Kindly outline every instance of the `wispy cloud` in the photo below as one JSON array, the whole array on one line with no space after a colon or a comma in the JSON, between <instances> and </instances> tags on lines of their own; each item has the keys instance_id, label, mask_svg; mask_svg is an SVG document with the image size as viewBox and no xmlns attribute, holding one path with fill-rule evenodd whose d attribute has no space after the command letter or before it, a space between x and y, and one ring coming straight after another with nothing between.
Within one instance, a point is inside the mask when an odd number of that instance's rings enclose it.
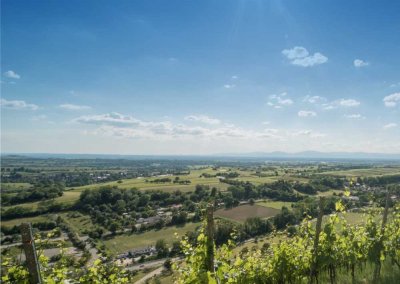
<instances>
[{"instance_id":1,"label":"wispy cloud","mask_svg":"<svg viewBox=\"0 0 400 284\"><path fill-rule=\"evenodd\" d=\"M322 104L322 106L324 110L330 110L335 109L339 107L347 108L354 107L358 107L361 103L360 101L353 99L347 99L344 98L337 100L327 103Z\"/></svg>"},{"instance_id":2,"label":"wispy cloud","mask_svg":"<svg viewBox=\"0 0 400 284\"><path fill-rule=\"evenodd\" d=\"M131 116L126 116L116 112L112 112L110 113L98 115L91 115L81 116L73 120L75 122L87 124L101 125L124 126L136 125L139 126L145 126L142 121L135 118Z\"/></svg>"},{"instance_id":3,"label":"wispy cloud","mask_svg":"<svg viewBox=\"0 0 400 284\"><path fill-rule=\"evenodd\" d=\"M310 55L306 48L299 46L297 46L291 49L284 49L282 52L283 56L284 55L290 60L291 64L304 67L310 67L316 65L322 64L327 62L328 58L322 54L318 52L317 52L312 55Z\"/></svg>"},{"instance_id":4,"label":"wispy cloud","mask_svg":"<svg viewBox=\"0 0 400 284\"><path fill-rule=\"evenodd\" d=\"M43 114L41 115L34 116L30 119L33 121L39 121L47 119L47 116Z\"/></svg>"},{"instance_id":5,"label":"wispy cloud","mask_svg":"<svg viewBox=\"0 0 400 284\"><path fill-rule=\"evenodd\" d=\"M235 88L237 86L234 84L226 84L225 83L224 88L229 89Z\"/></svg>"},{"instance_id":6,"label":"wispy cloud","mask_svg":"<svg viewBox=\"0 0 400 284\"><path fill-rule=\"evenodd\" d=\"M360 59L356 59L353 61L353 65L357 68L365 67L369 65L371 63L362 60Z\"/></svg>"},{"instance_id":7,"label":"wispy cloud","mask_svg":"<svg viewBox=\"0 0 400 284\"><path fill-rule=\"evenodd\" d=\"M287 133L292 136L307 136L311 138L321 138L326 136L326 134L321 133L310 130L295 130Z\"/></svg>"},{"instance_id":8,"label":"wispy cloud","mask_svg":"<svg viewBox=\"0 0 400 284\"><path fill-rule=\"evenodd\" d=\"M327 99L325 97L317 96L311 96L307 95L303 100L305 102L311 103L312 104L316 104L325 102Z\"/></svg>"},{"instance_id":9,"label":"wispy cloud","mask_svg":"<svg viewBox=\"0 0 400 284\"><path fill-rule=\"evenodd\" d=\"M38 105L26 103L25 101L21 100L11 100L1 99L0 102L0 106L3 108L19 110L27 109L32 110L36 110L40 107L36 106Z\"/></svg>"},{"instance_id":10,"label":"wispy cloud","mask_svg":"<svg viewBox=\"0 0 400 284\"><path fill-rule=\"evenodd\" d=\"M66 109L64 110L76 111L87 110L92 109L90 108L92 107L83 105L67 104L63 104L59 105L59 108Z\"/></svg>"},{"instance_id":11,"label":"wispy cloud","mask_svg":"<svg viewBox=\"0 0 400 284\"><path fill-rule=\"evenodd\" d=\"M340 106L349 107L355 107L360 105L360 102L354 99L340 99L338 102Z\"/></svg>"},{"instance_id":12,"label":"wispy cloud","mask_svg":"<svg viewBox=\"0 0 400 284\"><path fill-rule=\"evenodd\" d=\"M221 122L221 121L215 118L210 117L206 115L190 115L185 117L185 120L190 121L200 122L202 123L214 125L216 124L220 124Z\"/></svg>"},{"instance_id":13,"label":"wispy cloud","mask_svg":"<svg viewBox=\"0 0 400 284\"><path fill-rule=\"evenodd\" d=\"M19 79L22 77L14 71L10 70L5 72L4 71L3 75L8 78L15 79Z\"/></svg>"},{"instance_id":14,"label":"wispy cloud","mask_svg":"<svg viewBox=\"0 0 400 284\"><path fill-rule=\"evenodd\" d=\"M267 105L273 107L277 109L282 108L282 107L291 105L294 103L292 99L286 97L288 93L284 92L282 93L277 95L275 94L269 96L269 100L267 103Z\"/></svg>"},{"instance_id":15,"label":"wispy cloud","mask_svg":"<svg viewBox=\"0 0 400 284\"><path fill-rule=\"evenodd\" d=\"M344 117L350 119L361 120L366 119L366 117L361 115L362 114L347 114L349 115L344 115Z\"/></svg>"},{"instance_id":16,"label":"wispy cloud","mask_svg":"<svg viewBox=\"0 0 400 284\"><path fill-rule=\"evenodd\" d=\"M281 130L272 128L259 130L247 129L230 124L223 123L213 124L207 124L207 126L200 126L186 125L182 123L172 123L168 121L144 121L131 116L113 112L107 114L83 116L74 119L72 122L97 126L93 133L117 137L144 139L157 139L198 138L210 140L232 138L253 140L254 139L271 139L284 140L293 136L301 136L305 138L303 139L324 137L324 134L310 130Z\"/></svg>"},{"instance_id":17,"label":"wispy cloud","mask_svg":"<svg viewBox=\"0 0 400 284\"><path fill-rule=\"evenodd\" d=\"M390 95L384 97L383 101L386 107L395 107L400 100L400 93L394 93Z\"/></svg>"},{"instance_id":18,"label":"wispy cloud","mask_svg":"<svg viewBox=\"0 0 400 284\"><path fill-rule=\"evenodd\" d=\"M300 110L298 113L298 116L301 117L313 117L317 116L317 113L313 111Z\"/></svg>"},{"instance_id":19,"label":"wispy cloud","mask_svg":"<svg viewBox=\"0 0 400 284\"><path fill-rule=\"evenodd\" d=\"M397 127L397 123L389 123L383 126L384 129L389 129Z\"/></svg>"}]
</instances>

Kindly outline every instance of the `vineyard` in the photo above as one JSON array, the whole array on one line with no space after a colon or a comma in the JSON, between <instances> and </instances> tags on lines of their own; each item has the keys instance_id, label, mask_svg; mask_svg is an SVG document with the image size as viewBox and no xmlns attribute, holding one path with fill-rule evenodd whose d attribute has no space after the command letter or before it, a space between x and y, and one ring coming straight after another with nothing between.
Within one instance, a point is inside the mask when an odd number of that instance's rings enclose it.
<instances>
[{"instance_id":1,"label":"vineyard","mask_svg":"<svg viewBox=\"0 0 400 284\"><path fill-rule=\"evenodd\" d=\"M330 215L327 222L322 226L320 220L316 225L308 218L304 220L298 228L298 233L293 237L287 238L276 244L265 246L261 249L235 256L232 250L235 246L233 240L215 251L214 267L212 271L207 270L207 264L209 260L209 242L207 233L199 234L197 246L192 246L187 240L182 243L186 257L184 266L176 267L179 273L177 283L398 283L400 275L400 206L393 208L388 217L388 210L372 209L367 215L367 224L352 226L348 224L343 216L345 213L343 204L339 201L335 206L339 214ZM385 280L382 279L381 270L383 265L388 266L389 275L385 275ZM357 275L363 270L369 273L368 279L358 279ZM383 213L383 221L376 221L376 215ZM342 275L346 276L344 281Z\"/></svg>"},{"instance_id":2,"label":"vineyard","mask_svg":"<svg viewBox=\"0 0 400 284\"><path fill-rule=\"evenodd\" d=\"M233 250L236 246L234 242L235 236L227 243L216 249L213 239L213 218L208 215L195 244L184 237L181 244L185 258L183 263L174 263L175 279L176 283L285 283L397 283L400 276L400 203L390 209L388 205L384 208L370 208L366 214L366 224L351 225L345 220L346 210L341 201L336 202L336 213L328 216L327 221L322 224L323 198L320 198L320 213L316 222L308 217L298 226L297 233L274 244L265 245L260 249L235 254ZM43 283L74 283L131 283L129 274L111 262L97 260L91 267L78 266L72 267L67 258L62 254L59 260L53 265L49 265L48 259L42 255L39 249L39 258ZM29 274L25 267L5 257L2 263L3 270L2 283L29 283ZM363 278L359 276L361 271L370 275ZM385 267L385 274L380 272ZM44 241L38 240L39 245Z\"/></svg>"}]
</instances>

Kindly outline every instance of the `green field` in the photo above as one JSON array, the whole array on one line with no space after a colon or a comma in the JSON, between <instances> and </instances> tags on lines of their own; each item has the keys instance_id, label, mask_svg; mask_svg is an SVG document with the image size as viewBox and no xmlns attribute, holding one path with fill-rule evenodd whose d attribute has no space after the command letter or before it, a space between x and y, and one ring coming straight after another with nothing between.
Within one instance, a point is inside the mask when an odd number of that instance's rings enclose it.
<instances>
[{"instance_id":1,"label":"green field","mask_svg":"<svg viewBox=\"0 0 400 284\"><path fill-rule=\"evenodd\" d=\"M243 222L247 220L246 219L254 217L266 218L274 216L280 212L280 209L268 207L257 205L243 205L229 209L220 209L215 212L215 216L218 217L229 219L239 222Z\"/></svg>"},{"instance_id":2,"label":"green field","mask_svg":"<svg viewBox=\"0 0 400 284\"><path fill-rule=\"evenodd\" d=\"M71 211L69 212L64 212L59 214L60 216L64 218L65 222L66 222L73 228L75 232L79 233L79 235L82 235L96 227L92 222L90 216L81 214L82 213L76 212Z\"/></svg>"},{"instance_id":3,"label":"green field","mask_svg":"<svg viewBox=\"0 0 400 284\"><path fill-rule=\"evenodd\" d=\"M31 187L31 184L27 183L1 183L1 191L4 192L16 192L21 190L25 190Z\"/></svg>"},{"instance_id":4,"label":"green field","mask_svg":"<svg viewBox=\"0 0 400 284\"><path fill-rule=\"evenodd\" d=\"M217 171L213 172L211 168L210 169L198 170L192 170L189 175L180 175L162 176L163 177L167 177L173 180L178 177L182 180L190 180L192 184L186 185L182 185L170 183L154 183L150 182L160 178L161 176L151 177L146 177L127 179L122 179L121 182L116 181L94 184L78 187L70 188L71 190L76 191L81 191L85 189L90 189L97 188L101 186L117 186L124 189L136 188L141 189L161 189L165 187L173 187L177 189L180 187L183 188L190 188L193 190L196 184L203 184L216 185L220 184L219 179L215 177L211 178L204 178L199 176L203 173L215 174Z\"/></svg>"},{"instance_id":5,"label":"green field","mask_svg":"<svg viewBox=\"0 0 400 284\"><path fill-rule=\"evenodd\" d=\"M50 216L48 215L41 215L39 216L31 217L19 218L11 220L3 221L1 223L2 226L13 227L11 226L19 225L22 223L27 223L25 222L32 223L48 221L50 220Z\"/></svg>"},{"instance_id":6,"label":"green field","mask_svg":"<svg viewBox=\"0 0 400 284\"><path fill-rule=\"evenodd\" d=\"M200 223L186 223L185 226L166 227L160 230L153 230L142 233L134 234L128 234L118 235L110 239L103 241L106 247L111 253L116 254L128 251L128 250L150 246L154 246L157 240L164 239L169 245L176 240L175 233L182 237L186 232L195 231L196 228L202 224Z\"/></svg>"},{"instance_id":7,"label":"green field","mask_svg":"<svg viewBox=\"0 0 400 284\"><path fill-rule=\"evenodd\" d=\"M141 190L162 190L170 192L178 190L185 192L193 192L197 184L208 185L211 187L215 187L223 191L227 189L229 185L225 183L220 182L218 178L214 177L208 178L200 177L202 173L206 173L214 175L224 172L229 172L229 170L240 173L240 176L235 180L248 181L257 184L270 183L280 179L293 180L304 182L308 180L307 179L290 176L279 170L279 176L275 176L261 177L255 176L255 171L240 170L232 168L219 168L217 171L209 167L207 168L191 170L190 175L168 176L172 180L178 177L182 180L189 180L192 182L187 185L182 185L171 183L154 183L150 182L161 177L123 179L120 181L115 181L102 183L98 183L84 186L67 188L64 192L63 196L54 199L54 202L61 203L67 205L71 205L78 200L81 192L86 189L97 189L103 186L116 186L123 189L137 188ZM36 202L26 203L14 206L30 207L35 211L42 202L38 201ZM30 185L21 183L19 184L15 184L15 187L26 187ZM10 208L12 206L6 206L4 209ZM8 186L13 185L12 183L7 183Z\"/></svg>"},{"instance_id":8,"label":"green field","mask_svg":"<svg viewBox=\"0 0 400 284\"><path fill-rule=\"evenodd\" d=\"M330 190L322 192L318 192L317 195L318 196L331 196L335 193L336 195L340 195L338 194L345 192L342 190L337 190L331 189L333 190Z\"/></svg>"},{"instance_id":9,"label":"green field","mask_svg":"<svg viewBox=\"0 0 400 284\"><path fill-rule=\"evenodd\" d=\"M285 206L286 207L289 209L291 208L292 202L276 201L259 201L261 202L257 202L256 204L261 206L273 208L281 210L280 209Z\"/></svg>"},{"instance_id":10,"label":"green field","mask_svg":"<svg viewBox=\"0 0 400 284\"><path fill-rule=\"evenodd\" d=\"M70 191L64 191L63 195L60 197L54 199L54 202L68 205L72 205L74 203L78 200L79 200L80 192ZM12 206L5 206L3 207L5 210L12 207L16 207L18 206L27 208L31 208L32 210L36 210L40 204L44 201L35 201L37 202L24 203ZM49 200L48 200L44 202L49 202Z\"/></svg>"},{"instance_id":11,"label":"green field","mask_svg":"<svg viewBox=\"0 0 400 284\"><path fill-rule=\"evenodd\" d=\"M326 175L338 176L353 177L373 177L378 176L391 175L400 174L400 167L376 167L374 168L358 169L354 169L338 171L329 171L321 173L321 174Z\"/></svg>"}]
</instances>

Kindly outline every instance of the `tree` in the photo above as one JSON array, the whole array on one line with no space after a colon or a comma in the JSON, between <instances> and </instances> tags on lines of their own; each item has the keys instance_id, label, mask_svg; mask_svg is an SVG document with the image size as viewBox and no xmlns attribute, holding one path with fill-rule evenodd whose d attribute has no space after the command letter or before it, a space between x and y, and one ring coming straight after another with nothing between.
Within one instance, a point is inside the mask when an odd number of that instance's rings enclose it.
<instances>
[{"instance_id":1,"label":"tree","mask_svg":"<svg viewBox=\"0 0 400 284\"><path fill-rule=\"evenodd\" d=\"M277 214L274 218L274 224L277 229L282 229L286 227L286 225L294 225L296 222L296 217L292 212L291 213L287 207L282 207L281 213Z\"/></svg>"},{"instance_id":2,"label":"tree","mask_svg":"<svg viewBox=\"0 0 400 284\"><path fill-rule=\"evenodd\" d=\"M109 228L112 233L112 234L116 234L116 232L119 228L119 224L115 222L112 222L109 227Z\"/></svg>"},{"instance_id":3,"label":"tree","mask_svg":"<svg viewBox=\"0 0 400 284\"><path fill-rule=\"evenodd\" d=\"M181 245L179 241L174 241L172 244L172 246L170 252L170 256L174 256L180 254L181 252Z\"/></svg>"},{"instance_id":4,"label":"tree","mask_svg":"<svg viewBox=\"0 0 400 284\"><path fill-rule=\"evenodd\" d=\"M166 243L164 239L161 239L157 240L155 247L157 251L157 257L162 258L167 256L169 251Z\"/></svg>"},{"instance_id":5,"label":"tree","mask_svg":"<svg viewBox=\"0 0 400 284\"><path fill-rule=\"evenodd\" d=\"M165 269L169 272L172 270L172 263L171 259L168 258L164 263L163 265Z\"/></svg>"}]
</instances>

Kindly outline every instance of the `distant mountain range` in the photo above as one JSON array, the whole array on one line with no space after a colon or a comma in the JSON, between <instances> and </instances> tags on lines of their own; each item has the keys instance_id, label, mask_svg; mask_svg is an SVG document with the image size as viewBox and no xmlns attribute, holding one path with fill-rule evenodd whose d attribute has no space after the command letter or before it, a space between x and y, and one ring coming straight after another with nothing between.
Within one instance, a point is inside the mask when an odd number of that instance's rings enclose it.
<instances>
[{"instance_id":1,"label":"distant mountain range","mask_svg":"<svg viewBox=\"0 0 400 284\"><path fill-rule=\"evenodd\" d=\"M329 152L307 151L292 153L276 151L274 152L259 152L237 153L222 153L206 155L128 155L120 154L80 154L48 153L2 153L1 156L10 158L14 157L49 158L74 159L128 159L133 160L156 159L199 160L207 160L232 159L236 160L245 159L245 160L252 159L260 160L261 159L283 160L287 159L291 160L295 159L306 160L318 159L316 160L331 159L351 159L374 160L393 160L400 161L400 153L389 154L385 153L348 152Z\"/></svg>"},{"instance_id":2,"label":"distant mountain range","mask_svg":"<svg viewBox=\"0 0 400 284\"><path fill-rule=\"evenodd\" d=\"M216 154L213 156L230 157L241 157L264 158L298 158L307 159L311 158L322 159L326 158L331 159L392 159L396 160L400 159L400 153L395 154L381 153L352 152L329 152L309 151L305 151L293 153L284 152L278 151L273 152L260 152L238 153L226 153Z\"/></svg>"}]
</instances>

